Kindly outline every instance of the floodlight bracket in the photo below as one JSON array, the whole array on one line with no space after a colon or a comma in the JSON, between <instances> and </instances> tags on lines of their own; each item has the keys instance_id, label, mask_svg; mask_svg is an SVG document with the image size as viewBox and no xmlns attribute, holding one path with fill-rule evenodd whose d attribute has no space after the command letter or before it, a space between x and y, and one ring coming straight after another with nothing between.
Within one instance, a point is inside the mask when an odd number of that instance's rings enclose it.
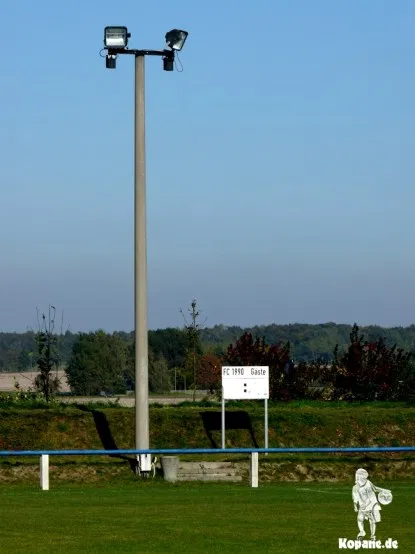
<instances>
[{"instance_id":1,"label":"floodlight bracket","mask_svg":"<svg viewBox=\"0 0 415 554\"><path fill-rule=\"evenodd\" d=\"M166 50L168 49L160 50L142 50L123 48L105 48L109 55L115 55L128 54L136 56L157 56L169 58L174 58L175 52L174 50Z\"/></svg>"},{"instance_id":2,"label":"floodlight bracket","mask_svg":"<svg viewBox=\"0 0 415 554\"><path fill-rule=\"evenodd\" d=\"M133 55L137 58L138 57L151 56L157 56L162 57L163 61L163 69L166 71L173 71L174 67L175 51L166 49L162 50L142 50L123 48L109 48L107 47L103 49L107 51L106 58L106 67L109 69L114 69L116 66L116 59L118 55L124 54L128 54Z\"/></svg>"}]
</instances>

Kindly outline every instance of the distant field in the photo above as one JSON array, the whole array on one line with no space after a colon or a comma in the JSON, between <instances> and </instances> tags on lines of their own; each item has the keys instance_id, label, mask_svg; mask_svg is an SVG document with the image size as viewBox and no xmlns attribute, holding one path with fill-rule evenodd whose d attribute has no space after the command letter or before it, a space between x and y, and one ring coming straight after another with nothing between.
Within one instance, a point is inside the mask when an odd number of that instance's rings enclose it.
<instances>
[{"instance_id":1,"label":"distant field","mask_svg":"<svg viewBox=\"0 0 415 554\"><path fill-rule=\"evenodd\" d=\"M158 480L141 482L132 477L131 481L99 487L70 485L43 492L34 487L12 486L0 486L0 503L2 507L0 553L61 553L182 553L307 553L338 552L338 539L342 537L354 539L356 535L356 519L351 499L351 486L324 484L281 484L253 489L245 485L187 484L170 485ZM382 483L375 483L392 489L394 501L382 509L382 522L378 525L377 538L383 541L389 537L399 541L399 552L414 552L415 534L413 515L415 504L415 481Z\"/></svg>"},{"instance_id":2,"label":"distant field","mask_svg":"<svg viewBox=\"0 0 415 554\"><path fill-rule=\"evenodd\" d=\"M0 373L0 392L11 392L16 391L16 382L19 386L19 389L23 391L34 388L34 381L39 372L37 371L29 371L27 372ZM108 403L113 402L118 398L121 405L127 407L135 407L135 401L134 394L116 395L109 397L100 396L90 397L69 396L60 398L61 401L72 403L86 403L97 400ZM151 403L169 404L173 405L193 398L193 390L179 390L164 394L150 394L149 401ZM71 392L67 379L66 374L64 370L53 371L53 375L58 377L60 384L59 392L67 394ZM198 390L195 397L200 400L208 395L207 391Z\"/></svg>"},{"instance_id":3,"label":"distant field","mask_svg":"<svg viewBox=\"0 0 415 554\"><path fill-rule=\"evenodd\" d=\"M19 385L20 389L24 391L33 388L33 382L39 372L35 371L31 372L4 373L0 373L0 391L14 391L16 381ZM69 392L70 388L67 381L65 371L60 370L53 373L59 378L61 384L60 388L61 392Z\"/></svg>"},{"instance_id":4,"label":"distant field","mask_svg":"<svg viewBox=\"0 0 415 554\"><path fill-rule=\"evenodd\" d=\"M39 372L31 372L0 373L0 392L11 392L16 390L15 386L16 381L22 391L26 391L34 386L34 380ZM73 396L63 397L59 400L69 403L87 403L97 400L108 403L113 402L118 398L120 405L127 407L135 407L135 401L134 394L130 395L125 395L109 397L77 397ZM178 391L177 393L173 392L171 394L157 395L150 395L149 402L152 403L169 404L173 405L192 398L194 391ZM60 370L54 373L58 378L60 382L60 393L70 393L70 388L66 376L65 371ZM197 398L199 399L206 395L206 393L197 391Z\"/></svg>"}]
</instances>

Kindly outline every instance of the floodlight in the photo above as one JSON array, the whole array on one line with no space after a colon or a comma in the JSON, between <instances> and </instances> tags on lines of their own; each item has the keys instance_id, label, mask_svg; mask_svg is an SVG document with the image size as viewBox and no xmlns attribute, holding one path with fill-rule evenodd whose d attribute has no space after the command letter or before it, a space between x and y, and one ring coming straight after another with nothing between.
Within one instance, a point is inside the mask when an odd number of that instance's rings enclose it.
<instances>
[{"instance_id":1,"label":"floodlight","mask_svg":"<svg viewBox=\"0 0 415 554\"><path fill-rule=\"evenodd\" d=\"M122 49L127 48L128 40L131 35L128 31L127 27L123 26L107 26L104 30L104 44L105 48Z\"/></svg>"},{"instance_id":2,"label":"floodlight","mask_svg":"<svg viewBox=\"0 0 415 554\"><path fill-rule=\"evenodd\" d=\"M172 50L180 51L183 47L188 35L188 32L182 30L174 29L166 33L165 37L166 43Z\"/></svg>"}]
</instances>

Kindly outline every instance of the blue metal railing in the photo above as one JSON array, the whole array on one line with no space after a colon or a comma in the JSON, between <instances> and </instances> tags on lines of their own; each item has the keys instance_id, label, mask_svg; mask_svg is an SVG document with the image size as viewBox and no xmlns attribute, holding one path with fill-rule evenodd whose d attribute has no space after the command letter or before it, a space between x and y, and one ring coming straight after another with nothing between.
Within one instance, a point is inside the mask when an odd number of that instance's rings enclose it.
<instances>
[{"instance_id":1,"label":"blue metal railing","mask_svg":"<svg viewBox=\"0 0 415 554\"><path fill-rule=\"evenodd\" d=\"M249 454L251 459L250 464L250 482L252 487L257 488L259 483L258 472L259 467L258 460L258 454L262 453L266 454L279 453L358 453L405 452L415 452L415 446L393 447L387 447L323 447L274 448L241 448L205 449L201 448L187 449L154 449L84 450L24 450L0 451L0 457L17 456L38 456L40 459L40 482L42 490L49 490L49 456L76 456L106 455L111 456L153 454L161 455L216 454ZM153 462L152 467L154 477L155 466Z\"/></svg>"},{"instance_id":2,"label":"blue metal railing","mask_svg":"<svg viewBox=\"0 0 415 554\"><path fill-rule=\"evenodd\" d=\"M32 450L0 451L0 457L13 456L39 456L43 455L58 456L71 456L75 455L79 456L102 455L127 455L150 454L159 455L163 454L167 455L190 454L250 454L254 452L261 453L275 454L317 453L370 453L393 452L415 452L415 446L405 446L399 447L383 446L381 447L326 447L264 448L236 448L214 449L203 448L195 449L144 449L92 450Z\"/></svg>"}]
</instances>

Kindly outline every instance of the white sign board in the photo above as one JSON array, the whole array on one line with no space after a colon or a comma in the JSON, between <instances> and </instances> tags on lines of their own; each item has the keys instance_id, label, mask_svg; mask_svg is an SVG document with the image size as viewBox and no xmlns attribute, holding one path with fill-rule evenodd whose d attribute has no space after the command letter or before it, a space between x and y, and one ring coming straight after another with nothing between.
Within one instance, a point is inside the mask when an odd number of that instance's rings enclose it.
<instances>
[{"instance_id":1,"label":"white sign board","mask_svg":"<svg viewBox=\"0 0 415 554\"><path fill-rule=\"evenodd\" d=\"M222 376L223 400L264 399L269 399L269 366L222 366Z\"/></svg>"}]
</instances>

